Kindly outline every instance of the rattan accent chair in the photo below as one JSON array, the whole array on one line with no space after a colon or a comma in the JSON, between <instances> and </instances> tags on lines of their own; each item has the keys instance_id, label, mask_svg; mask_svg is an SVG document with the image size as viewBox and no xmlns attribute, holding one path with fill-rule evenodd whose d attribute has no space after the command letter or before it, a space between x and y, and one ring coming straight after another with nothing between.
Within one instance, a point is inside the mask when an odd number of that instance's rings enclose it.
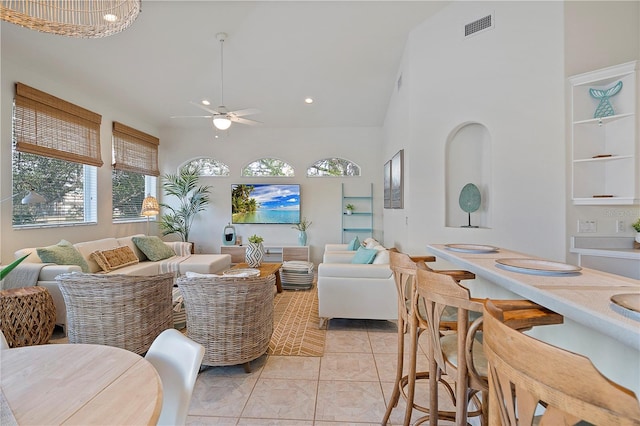
<instances>
[{"instance_id":1,"label":"rattan accent chair","mask_svg":"<svg viewBox=\"0 0 640 426\"><path fill-rule=\"evenodd\" d=\"M78 343L99 344L119 347L140 354L146 353L155 338L163 331L173 326L172 303L172 289L175 275L171 273L151 276L109 275L72 273L59 275L57 281L67 307L67 330L69 343Z\"/></svg>"},{"instance_id":2,"label":"rattan accent chair","mask_svg":"<svg viewBox=\"0 0 640 426\"><path fill-rule=\"evenodd\" d=\"M251 371L250 362L261 356L267 351L273 331L273 307L275 275L263 277L178 277L177 284L183 296L186 314L187 336L205 347L205 354L201 364L211 366L225 366L243 364L246 373Z\"/></svg>"}]
</instances>

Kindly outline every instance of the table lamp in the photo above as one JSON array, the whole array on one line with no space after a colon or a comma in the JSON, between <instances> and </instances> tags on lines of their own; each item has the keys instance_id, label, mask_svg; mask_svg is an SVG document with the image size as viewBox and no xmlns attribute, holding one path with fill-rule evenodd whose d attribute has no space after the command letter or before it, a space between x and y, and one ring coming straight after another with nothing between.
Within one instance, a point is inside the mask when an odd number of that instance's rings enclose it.
<instances>
[{"instance_id":1,"label":"table lamp","mask_svg":"<svg viewBox=\"0 0 640 426\"><path fill-rule=\"evenodd\" d=\"M149 226L150 216L155 216L159 214L159 205L157 199L149 194L143 201L141 211L141 215L147 217L147 235L149 235Z\"/></svg>"}]
</instances>

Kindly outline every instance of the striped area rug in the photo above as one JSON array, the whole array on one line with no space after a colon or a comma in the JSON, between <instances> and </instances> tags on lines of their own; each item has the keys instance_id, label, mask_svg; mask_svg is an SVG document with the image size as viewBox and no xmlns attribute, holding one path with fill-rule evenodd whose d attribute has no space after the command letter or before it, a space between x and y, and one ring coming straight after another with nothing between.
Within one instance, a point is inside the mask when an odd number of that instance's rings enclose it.
<instances>
[{"instance_id":1,"label":"striped area rug","mask_svg":"<svg viewBox=\"0 0 640 426\"><path fill-rule=\"evenodd\" d=\"M307 356L318 357L323 355L326 335L326 330L319 330L318 302L317 289L314 282L313 288L309 290L287 291L276 294L274 302L274 331L269 345L268 354L282 356Z\"/></svg>"}]
</instances>

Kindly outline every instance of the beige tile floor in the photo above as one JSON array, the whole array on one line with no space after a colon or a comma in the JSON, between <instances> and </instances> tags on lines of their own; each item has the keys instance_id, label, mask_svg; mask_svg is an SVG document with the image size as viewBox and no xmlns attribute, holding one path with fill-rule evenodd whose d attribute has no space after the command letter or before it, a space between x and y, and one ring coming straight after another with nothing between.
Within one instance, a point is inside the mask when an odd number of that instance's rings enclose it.
<instances>
[{"instance_id":1,"label":"beige tile floor","mask_svg":"<svg viewBox=\"0 0 640 426\"><path fill-rule=\"evenodd\" d=\"M189 411L187 425L337 425L379 425L385 413L386 403L392 392L395 373L397 342L395 322L382 321L334 319L329 322L324 357L302 357L264 356L252 362L252 372L247 374L241 366L203 368L197 380ZM392 413L390 423L394 425L402 424L405 404L402 399ZM426 382L422 382L416 391L418 402L427 403ZM427 370L427 361L422 346L417 369ZM420 416L414 413L414 419Z\"/></svg>"}]
</instances>

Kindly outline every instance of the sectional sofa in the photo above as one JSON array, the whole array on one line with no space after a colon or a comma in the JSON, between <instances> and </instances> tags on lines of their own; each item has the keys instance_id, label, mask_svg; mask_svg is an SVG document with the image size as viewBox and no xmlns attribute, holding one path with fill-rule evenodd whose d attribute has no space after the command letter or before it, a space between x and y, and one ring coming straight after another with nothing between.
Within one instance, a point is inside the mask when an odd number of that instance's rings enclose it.
<instances>
[{"instance_id":1,"label":"sectional sofa","mask_svg":"<svg viewBox=\"0 0 640 426\"><path fill-rule=\"evenodd\" d=\"M389 265L389 258L387 250L375 240L369 238L363 242L366 247L378 249L378 253L370 264L352 263L357 252L356 250L347 250L347 244L326 244L323 256L323 261L318 267L318 292L320 328L325 327L331 318L364 319L397 320L397 293L393 275Z\"/></svg>"},{"instance_id":2,"label":"sectional sofa","mask_svg":"<svg viewBox=\"0 0 640 426\"><path fill-rule=\"evenodd\" d=\"M81 272L105 274L120 274L146 276L169 272L173 272L177 275L184 275L187 271L206 274L220 273L231 266L231 256L227 254L190 254L190 243L174 242L163 242L157 237L147 237L143 235L133 235L120 238L109 238L72 244L63 240L55 246L21 249L15 252L15 257L29 256L8 277L21 280L20 286L38 285L46 287L52 296L56 309L56 323L64 328L66 324L66 309L63 298L56 281L56 276L63 273Z\"/></svg>"}]
</instances>

